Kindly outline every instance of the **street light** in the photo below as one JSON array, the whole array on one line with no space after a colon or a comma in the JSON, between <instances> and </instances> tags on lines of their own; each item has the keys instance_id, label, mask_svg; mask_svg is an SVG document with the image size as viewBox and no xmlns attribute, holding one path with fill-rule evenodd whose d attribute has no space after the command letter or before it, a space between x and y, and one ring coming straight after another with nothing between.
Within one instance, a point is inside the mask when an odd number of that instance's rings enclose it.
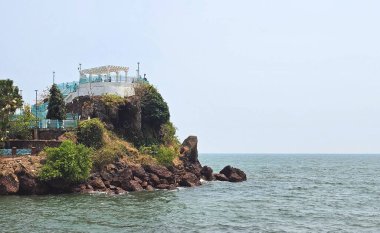
<instances>
[{"instance_id":1,"label":"street light","mask_svg":"<svg viewBox=\"0 0 380 233\"><path fill-rule=\"evenodd\" d=\"M35 109L36 123L36 128L38 128L38 112L37 105L38 103L37 102L38 90L35 90L36 95L35 98Z\"/></svg>"}]
</instances>

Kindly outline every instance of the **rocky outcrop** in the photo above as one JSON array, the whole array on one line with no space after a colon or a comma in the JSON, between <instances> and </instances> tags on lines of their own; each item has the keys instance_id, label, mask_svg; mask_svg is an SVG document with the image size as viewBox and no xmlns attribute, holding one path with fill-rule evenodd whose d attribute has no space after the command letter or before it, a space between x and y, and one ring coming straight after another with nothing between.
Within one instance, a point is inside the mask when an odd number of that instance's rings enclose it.
<instances>
[{"instance_id":1,"label":"rocky outcrop","mask_svg":"<svg viewBox=\"0 0 380 233\"><path fill-rule=\"evenodd\" d=\"M240 182L245 181L247 180L246 175L243 171L237 168L232 167L230 166L226 166L220 171L220 175L221 174L225 175L228 179L228 181L233 182Z\"/></svg>"},{"instance_id":2,"label":"rocky outcrop","mask_svg":"<svg viewBox=\"0 0 380 233\"><path fill-rule=\"evenodd\" d=\"M38 180L37 172L44 162L44 159L38 156L28 156L15 159L0 159L0 195L13 194L37 194L60 193L77 192L81 193L102 192L113 194L121 194L127 192L160 189L165 189L169 190L178 187L193 187L201 185L201 179L209 181L215 180L222 181L239 182L247 180L246 174L238 168L227 166L221 170L219 174L213 174L213 169L207 166L203 166L199 163L197 145L198 141L196 136L190 136L184 142L181 148L180 163L172 166L165 166L154 164L148 164L144 165L136 164L131 164L126 160L120 159L114 163L106 165L100 170L94 171L86 182L74 185L61 180L53 180L46 182Z\"/></svg>"}]
</instances>

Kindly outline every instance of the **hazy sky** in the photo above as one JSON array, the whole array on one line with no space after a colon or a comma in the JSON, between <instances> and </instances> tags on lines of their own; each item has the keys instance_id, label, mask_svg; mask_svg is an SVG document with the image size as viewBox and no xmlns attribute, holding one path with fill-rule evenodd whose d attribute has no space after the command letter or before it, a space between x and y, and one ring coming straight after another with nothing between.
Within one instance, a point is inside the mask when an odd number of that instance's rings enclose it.
<instances>
[{"instance_id":1,"label":"hazy sky","mask_svg":"<svg viewBox=\"0 0 380 233\"><path fill-rule=\"evenodd\" d=\"M130 74L135 74L136 62L141 61L142 71L159 90L169 104L172 120L177 127L181 140L192 133L199 137L199 152L222 152L343 153L380 153L380 1L319 0L315 1L296 0L228 1L219 0L125 1L47 1L0 1L0 78L11 78L20 86L27 102L33 101L34 89L42 90L51 83L52 70L56 71L57 82L64 82L78 79L77 65L82 62L84 68L111 64L130 66Z\"/></svg>"}]
</instances>

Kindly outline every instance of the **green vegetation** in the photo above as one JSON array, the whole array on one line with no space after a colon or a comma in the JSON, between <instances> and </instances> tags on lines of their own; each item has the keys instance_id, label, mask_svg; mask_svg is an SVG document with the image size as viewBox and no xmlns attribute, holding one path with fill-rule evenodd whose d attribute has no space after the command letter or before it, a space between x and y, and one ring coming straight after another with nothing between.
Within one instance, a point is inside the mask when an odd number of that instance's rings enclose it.
<instances>
[{"instance_id":1,"label":"green vegetation","mask_svg":"<svg viewBox=\"0 0 380 233\"><path fill-rule=\"evenodd\" d=\"M154 86L145 83L142 87L141 103L142 115L142 123L155 127L159 127L163 124L168 122L170 118L170 115L168 106L161 95L158 91Z\"/></svg>"},{"instance_id":2,"label":"green vegetation","mask_svg":"<svg viewBox=\"0 0 380 233\"><path fill-rule=\"evenodd\" d=\"M118 95L114 94L105 94L101 96L102 103L103 102L108 108L112 108L121 104L125 103L125 98L122 97Z\"/></svg>"},{"instance_id":3,"label":"green vegetation","mask_svg":"<svg viewBox=\"0 0 380 233\"><path fill-rule=\"evenodd\" d=\"M46 162L43 166L39 174L39 178L42 180L62 179L68 182L74 183L85 180L89 177L92 166L91 156L92 150L88 148L81 144L77 145L70 141L64 141L59 148L46 148L47 157Z\"/></svg>"},{"instance_id":4,"label":"green vegetation","mask_svg":"<svg viewBox=\"0 0 380 233\"><path fill-rule=\"evenodd\" d=\"M88 147L93 147L91 148L97 149L101 148L104 144L104 140L103 135L105 131L104 125L103 124L99 119L95 118L94 119L86 120L79 123L79 126L77 135L78 139L78 143L80 143Z\"/></svg>"},{"instance_id":5,"label":"green vegetation","mask_svg":"<svg viewBox=\"0 0 380 233\"><path fill-rule=\"evenodd\" d=\"M151 145L153 146L142 147L140 148L140 152L144 154L147 154L151 156L156 159L159 164L164 165L172 165L173 161L179 154L178 149L174 147L170 146L158 145Z\"/></svg>"},{"instance_id":6,"label":"green vegetation","mask_svg":"<svg viewBox=\"0 0 380 233\"><path fill-rule=\"evenodd\" d=\"M35 124L36 118L31 112L31 109L29 105L26 105L23 110L21 115L16 116L10 123L9 132L8 137L12 139L28 140L32 140L32 136L31 125Z\"/></svg>"},{"instance_id":7,"label":"green vegetation","mask_svg":"<svg viewBox=\"0 0 380 233\"><path fill-rule=\"evenodd\" d=\"M6 134L9 128L9 121L12 116L16 110L16 109L21 107L22 105L22 97L20 96L18 87L13 85L13 81L8 79L6 80L0 80L0 142L4 141L5 140L7 135Z\"/></svg>"},{"instance_id":8,"label":"green vegetation","mask_svg":"<svg viewBox=\"0 0 380 233\"><path fill-rule=\"evenodd\" d=\"M50 90L49 100L47 116L46 117L47 119L58 120L64 120L66 116L65 105L64 101L63 96L56 84L53 84Z\"/></svg>"},{"instance_id":9,"label":"green vegetation","mask_svg":"<svg viewBox=\"0 0 380 233\"><path fill-rule=\"evenodd\" d=\"M170 116L169 109L167 104L162 97L155 87L149 84L143 84L135 89L136 95L140 98L141 104L141 115L142 135L142 139L138 146L142 145L146 145L148 146L160 143L160 130L162 125L169 122Z\"/></svg>"},{"instance_id":10,"label":"green vegetation","mask_svg":"<svg viewBox=\"0 0 380 233\"><path fill-rule=\"evenodd\" d=\"M172 146L179 147L180 143L178 138L176 135L176 129L174 125L170 122L164 123L166 124L161 125L160 134L160 141L163 145L168 146Z\"/></svg>"}]
</instances>

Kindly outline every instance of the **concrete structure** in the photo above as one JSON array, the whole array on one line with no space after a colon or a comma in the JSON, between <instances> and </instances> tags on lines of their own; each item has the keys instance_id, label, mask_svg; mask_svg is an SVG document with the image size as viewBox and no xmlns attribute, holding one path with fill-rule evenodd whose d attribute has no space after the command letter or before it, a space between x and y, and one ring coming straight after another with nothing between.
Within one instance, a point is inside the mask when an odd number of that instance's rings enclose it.
<instances>
[{"instance_id":1,"label":"concrete structure","mask_svg":"<svg viewBox=\"0 0 380 233\"><path fill-rule=\"evenodd\" d=\"M137 75L134 77L128 76L129 67L109 65L82 70L79 66L79 81L68 82L57 84L58 87L63 95L65 103L69 103L72 102L74 98L81 96L98 96L106 94L113 94L125 97L136 95L134 89L136 85L147 82L146 78L141 78L140 74L139 63L138 64ZM43 103L36 107L34 104L32 107L32 112L37 114L39 119L45 119L47 112L48 103Z\"/></svg>"}]
</instances>

